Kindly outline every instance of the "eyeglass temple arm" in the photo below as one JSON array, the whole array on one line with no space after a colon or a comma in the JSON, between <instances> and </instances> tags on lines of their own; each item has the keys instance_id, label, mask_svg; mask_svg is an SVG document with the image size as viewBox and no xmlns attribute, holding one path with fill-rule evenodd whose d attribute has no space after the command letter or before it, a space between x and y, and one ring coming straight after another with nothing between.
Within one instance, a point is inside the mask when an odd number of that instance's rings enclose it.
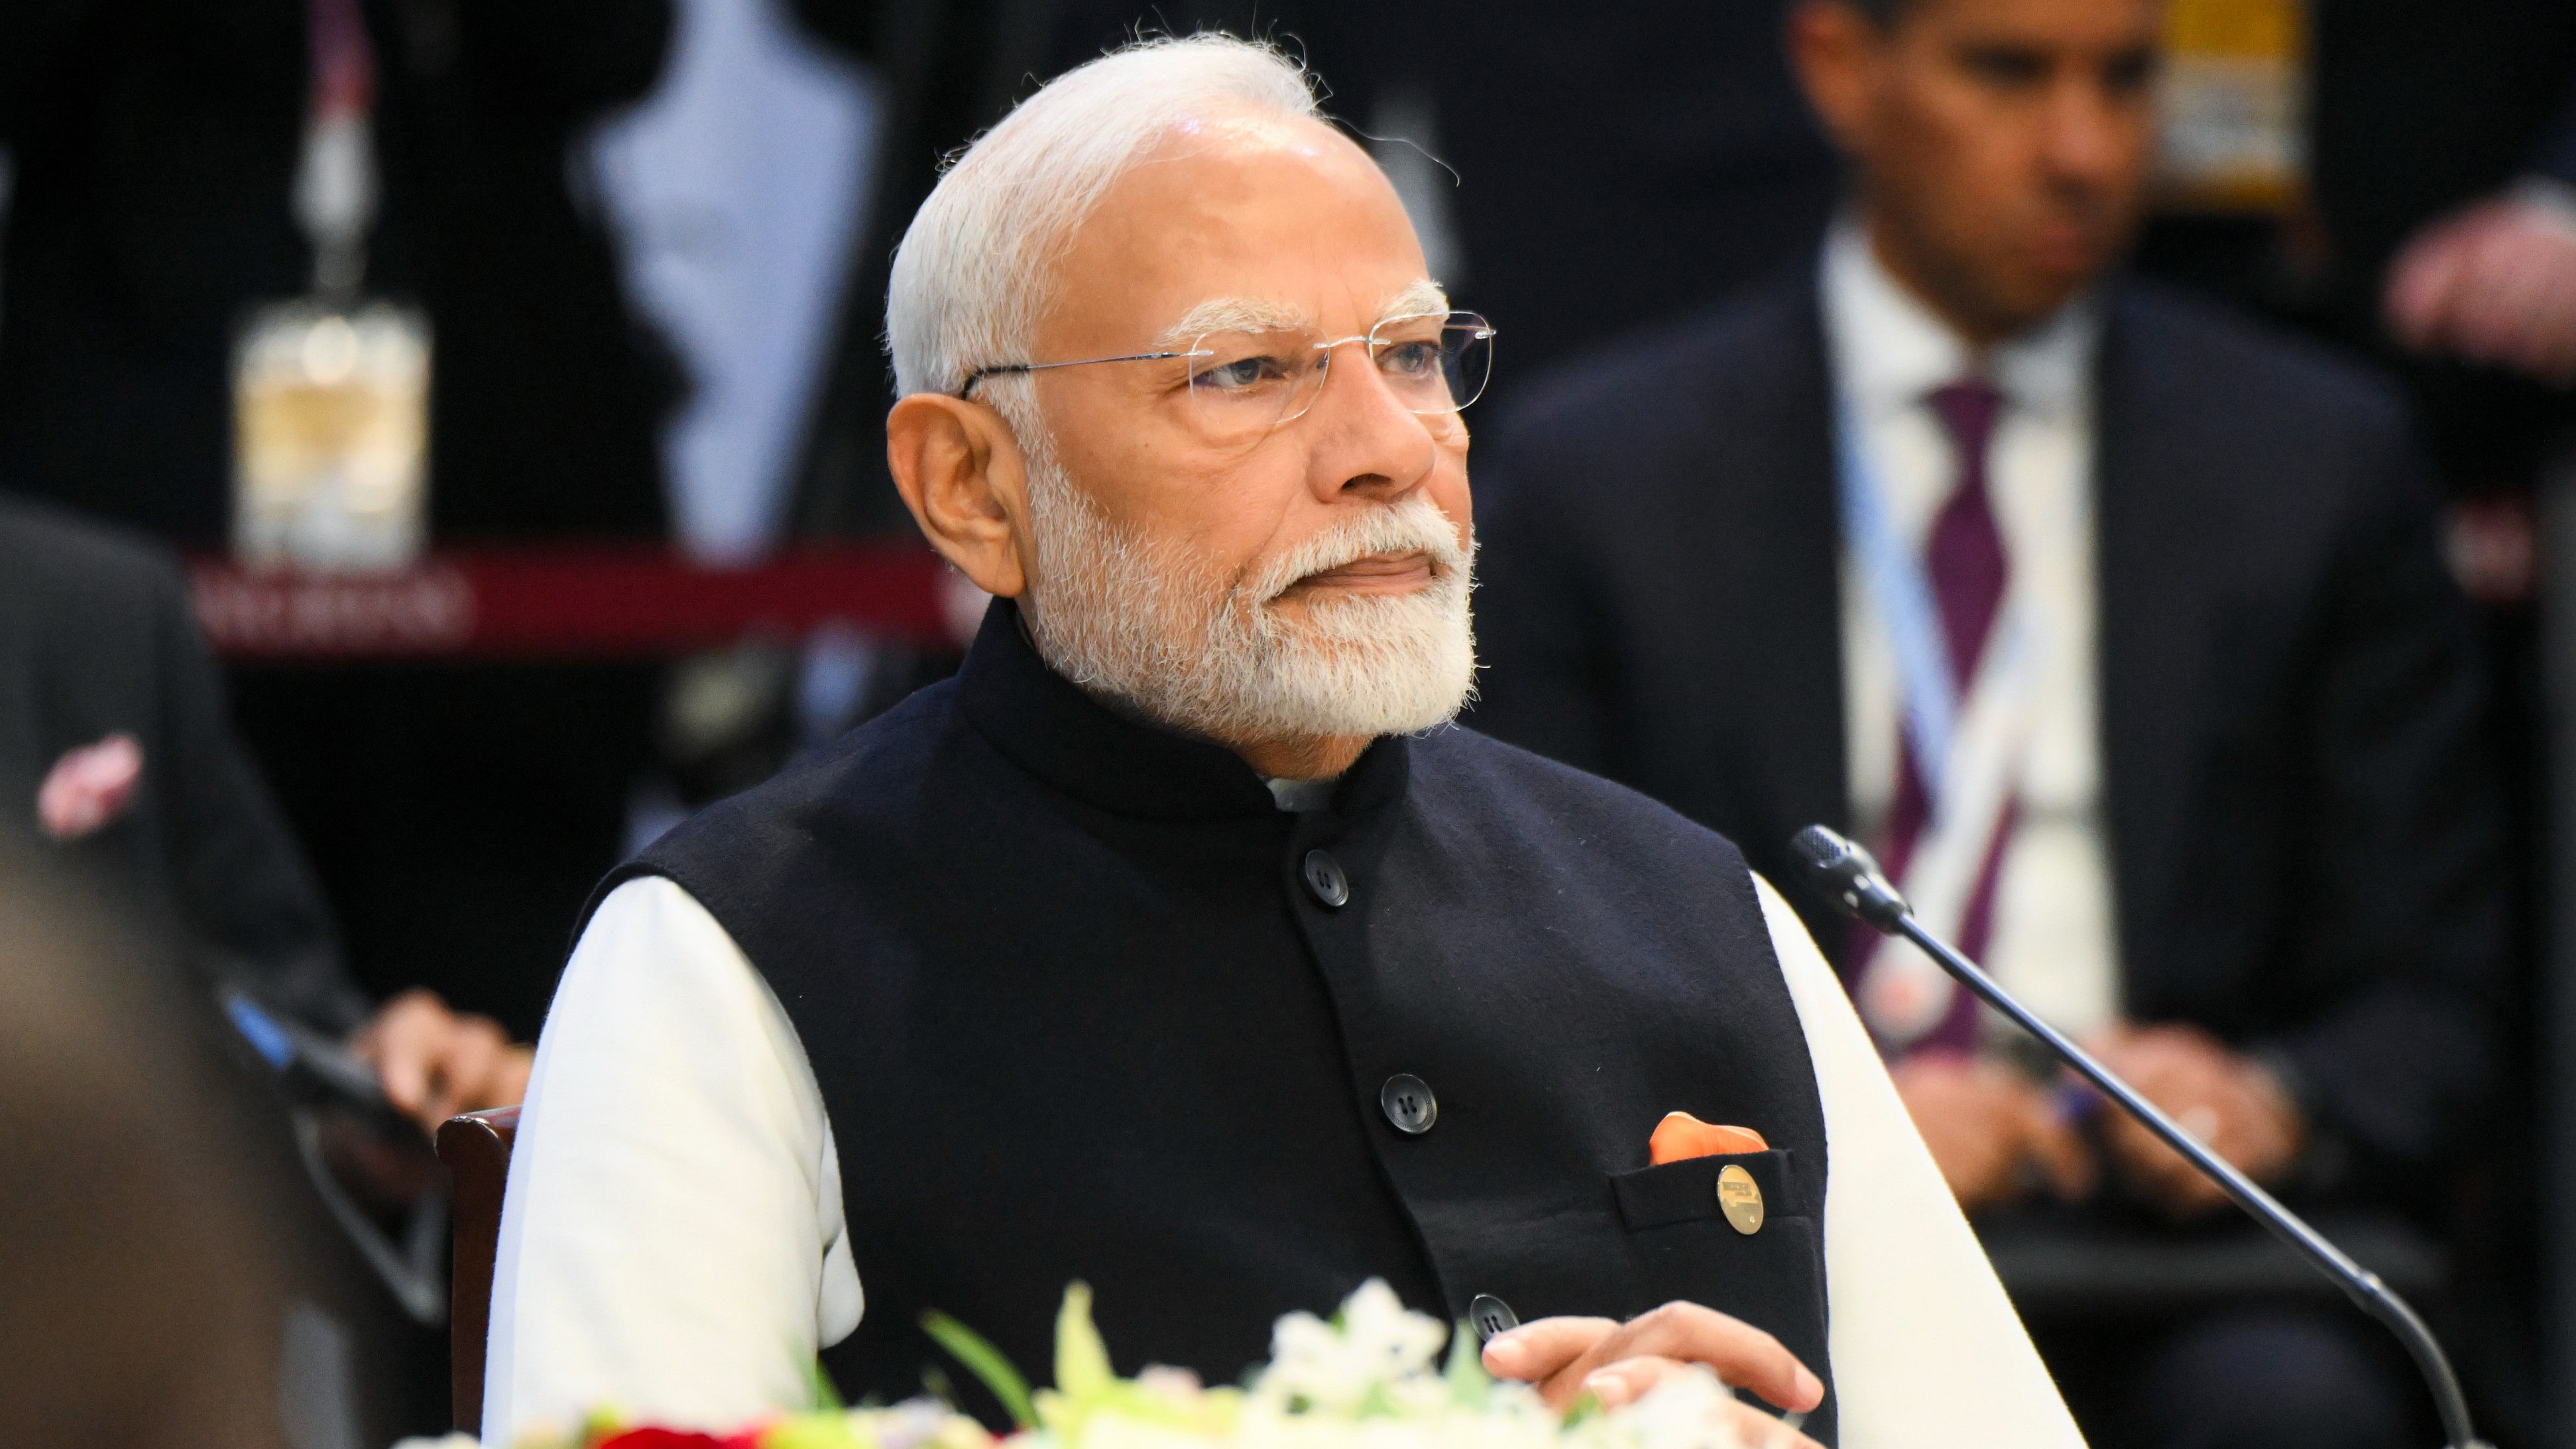
<instances>
[{"instance_id":1,"label":"eyeglass temple arm","mask_svg":"<svg viewBox=\"0 0 2576 1449\"><path fill-rule=\"evenodd\" d=\"M1044 363L1021 363L994 365L977 369L969 375L955 395L960 400L966 400L976 383L988 376L1032 373L1038 371L1118 362L1178 359L1211 354L1196 350L1163 351Z\"/></svg>"}]
</instances>

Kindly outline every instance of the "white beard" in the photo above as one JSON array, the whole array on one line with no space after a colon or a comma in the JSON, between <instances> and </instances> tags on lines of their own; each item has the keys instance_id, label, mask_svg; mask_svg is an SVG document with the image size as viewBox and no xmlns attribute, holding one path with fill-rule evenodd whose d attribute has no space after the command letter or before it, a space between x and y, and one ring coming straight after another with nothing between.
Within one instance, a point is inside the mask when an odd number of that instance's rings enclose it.
<instances>
[{"instance_id":1,"label":"white beard","mask_svg":"<svg viewBox=\"0 0 2576 1449\"><path fill-rule=\"evenodd\" d=\"M1120 700L1158 723L1228 743L1416 732L1450 721L1473 697L1475 662L1469 611L1473 546L1461 547L1449 519L1420 494L1360 513L1273 559L1259 560L1228 579L1184 547L1158 546L1114 524L1066 475L1044 445L1027 450L1034 570L1022 608L1040 653L1052 667L1082 688ZM1406 595L1323 594L1310 600L1303 620L1291 620L1275 607L1278 597L1305 576L1372 555L1416 551L1433 560L1432 585Z\"/></svg>"}]
</instances>

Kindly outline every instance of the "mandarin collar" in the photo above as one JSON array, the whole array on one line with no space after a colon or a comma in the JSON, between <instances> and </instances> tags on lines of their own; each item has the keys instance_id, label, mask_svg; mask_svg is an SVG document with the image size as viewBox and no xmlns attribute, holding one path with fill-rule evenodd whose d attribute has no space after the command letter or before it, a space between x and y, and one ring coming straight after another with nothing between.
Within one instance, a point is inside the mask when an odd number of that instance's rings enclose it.
<instances>
[{"instance_id":1,"label":"mandarin collar","mask_svg":"<svg viewBox=\"0 0 2576 1449\"><path fill-rule=\"evenodd\" d=\"M1288 819L1261 776L1232 751L1212 741L1166 729L1101 701L1054 671L1031 644L1012 601L996 598L989 607L958 674L959 703L966 718L1006 759L1051 788L1114 814L1155 820L1208 821L1249 818ZM1408 740L1392 735L1376 740L1339 781L1329 808L1338 815L1355 818L1401 798L1408 772Z\"/></svg>"}]
</instances>

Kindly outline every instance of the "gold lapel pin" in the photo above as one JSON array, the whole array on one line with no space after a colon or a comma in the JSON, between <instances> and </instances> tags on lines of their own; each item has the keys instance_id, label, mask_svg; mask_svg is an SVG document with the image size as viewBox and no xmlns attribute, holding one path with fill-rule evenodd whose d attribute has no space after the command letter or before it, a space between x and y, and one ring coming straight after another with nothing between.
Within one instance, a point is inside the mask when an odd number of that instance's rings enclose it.
<instances>
[{"instance_id":1,"label":"gold lapel pin","mask_svg":"<svg viewBox=\"0 0 2576 1449\"><path fill-rule=\"evenodd\" d=\"M1740 1234L1752 1235L1760 1229L1764 1221L1765 1207L1760 1189L1750 1172L1740 1165L1728 1165L1721 1170L1715 1183L1715 1195L1723 1216Z\"/></svg>"}]
</instances>

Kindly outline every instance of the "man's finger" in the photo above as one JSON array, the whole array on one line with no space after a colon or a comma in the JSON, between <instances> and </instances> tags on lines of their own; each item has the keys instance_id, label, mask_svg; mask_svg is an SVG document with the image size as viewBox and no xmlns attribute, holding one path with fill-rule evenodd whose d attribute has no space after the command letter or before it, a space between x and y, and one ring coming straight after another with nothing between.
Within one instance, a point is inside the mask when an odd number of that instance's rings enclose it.
<instances>
[{"instance_id":1,"label":"man's finger","mask_svg":"<svg viewBox=\"0 0 2576 1449\"><path fill-rule=\"evenodd\" d=\"M2181 1218L2196 1215L2226 1203L2224 1193L2188 1160L2140 1128L2139 1155L2131 1160L2132 1174L2145 1196L2170 1214Z\"/></svg>"},{"instance_id":2,"label":"man's finger","mask_svg":"<svg viewBox=\"0 0 2576 1449\"><path fill-rule=\"evenodd\" d=\"M1564 1316L1536 1320L1495 1337L1485 1345L1482 1357L1487 1370L1500 1378L1534 1382L1552 1376L1615 1332L1620 1326L1612 1319Z\"/></svg>"},{"instance_id":3,"label":"man's finger","mask_svg":"<svg viewBox=\"0 0 2576 1449\"><path fill-rule=\"evenodd\" d=\"M2043 1103L2036 1106L2024 1138L2028 1159L2036 1162L2051 1190L2062 1200L2077 1201L2090 1194L2096 1174L2091 1152L2081 1135L2056 1117L2053 1108Z\"/></svg>"},{"instance_id":4,"label":"man's finger","mask_svg":"<svg viewBox=\"0 0 2576 1449\"><path fill-rule=\"evenodd\" d=\"M491 1070L499 1046L477 1033L459 1028L445 1034L432 1058L431 1089L423 1110L441 1121L461 1110Z\"/></svg>"},{"instance_id":5,"label":"man's finger","mask_svg":"<svg viewBox=\"0 0 2576 1449\"><path fill-rule=\"evenodd\" d=\"M1593 1393L1606 1408L1617 1408L1635 1401L1671 1373L1685 1367L1680 1360L1648 1355L1622 1359L1592 1370L1573 1388Z\"/></svg>"},{"instance_id":6,"label":"man's finger","mask_svg":"<svg viewBox=\"0 0 2576 1449\"><path fill-rule=\"evenodd\" d=\"M2118 1162L2140 1185L2153 1188L2155 1179L2183 1160L2142 1125L2118 1112L2108 1119L2107 1143Z\"/></svg>"},{"instance_id":7,"label":"man's finger","mask_svg":"<svg viewBox=\"0 0 2576 1449\"><path fill-rule=\"evenodd\" d=\"M2427 349L2438 345L2448 319L2452 295L2462 270L2466 247L2455 232L2447 231L2420 239L2406 250L2392 271L2383 304L2393 328L2408 345Z\"/></svg>"},{"instance_id":8,"label":"man's finger","mask_svg":"<svg viewBox=\"0 0 2576 1449\"><path fill-rule=\"evenodd\" d=\"M490 1108L519 1105L524 1101L533 1066L533 1048L512 1042L505 1044L489 1078L481 1100L469 1104L464 1110L475 1111Z\"/></svg>"},{"instance_id":9,"label":"man's finger","mask_svg":"<svg viewBox=\"0 0 2576 1449\"><path fill-rule=\"evenodd\" d=\"M351 1045L358 1055L376 1066L379 1083L391 1104L404 1113L418 1113L430 1096L439 1042L446 1014L443 1004L425 993L410 992L387 1004L359 1033Z\"/></svg>"},{"instance_id":10,"label":"man's finger","mask_svg":"<svg viewBox=\"0 0 2576 1449\"><path fill-rule=\"evenodd\" d=\"M376 1062L376 1082L384 1091L384 1097L399 1112L420 1112L430 1098L430 1083L435 1075L435 1054L439 1050L433 1038L405 1023L376 1035L374 1055Z\"/></svg>"},{"instance_id":11,"label":"man's finger","mask_svg":"<svg viewBox=\"0 0 2576 1449\"><path fill-rule=\"evenodd\" d=\"M1822 1383L1773 1336L1732 1317L1693 1303L1673 1302L1639 1316L1596 1345L1559 1375L1577 1382L1594 1369L1624 1357L1653 1356L1706 1364L1727 1384L1751 1391L1784 1408L1804 1411L1822 1401Z\"/></svg>"},{"instance_id":12,"label":"man's finger","mask_svg":"<svg viewBox=\"0 0 2576 1449\"><path fill-rule=\"evenodd\" d=\"M459 1113L486 1106L509 1058L509 1042L495 1021L478 1015L449 1016L432 1057L431 1090L421 1112L434 1136L438 1124Z\"/></svg>"},{"instance_id":13,"label":"man's finger","mask_svg":"<svg viewBox=\"0 0 2576 1449\"><path fill-rule=\"evenodd\" d=\"M387 1042L376 1059L378 1080L387 1100L396 1110L406 1113L418 1113L429 1099L430 1073L426 1050L415 1042Z\"/></svg>"}]
</instances>

